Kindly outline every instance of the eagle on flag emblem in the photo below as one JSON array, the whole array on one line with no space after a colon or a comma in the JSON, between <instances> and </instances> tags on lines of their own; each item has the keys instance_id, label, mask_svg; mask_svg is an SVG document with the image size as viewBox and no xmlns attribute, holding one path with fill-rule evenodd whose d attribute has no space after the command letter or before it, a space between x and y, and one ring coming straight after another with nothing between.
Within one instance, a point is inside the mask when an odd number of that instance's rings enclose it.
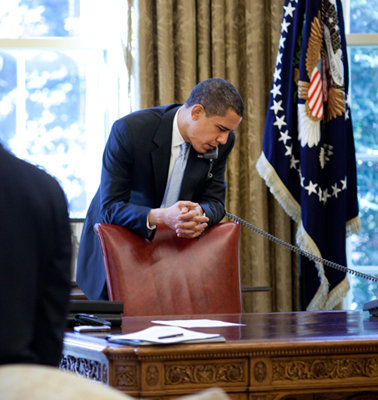
<instances>
[{"instance_id":1,"label":"eagle on flag emblem","mask_svg":"<svg viewBox=\"0 0 378 400\"><path fill-rule=\"evenodd\" d=\"M314 18L311 24L311 31L306 54L306 69L309 81L298 81L298 98L305 100L305 104L298 104L298 137L302 147L307 145L310 147L316 146L320 143L321 129L320 123L324 118L324 111L326 112L325 122L338 116L342 116L345 110L345 95L343 89L343 69L341 43L332 44L330 32L327 25L321 26L321 16L319 12L317 17ZM330 69L330 79L328 79L324 71L329 64L333 65ZM323 30L326 44L325 48L322 47L323 37ZM323 147L320 151L324 151Z\"/></svg>"}]
</instances>

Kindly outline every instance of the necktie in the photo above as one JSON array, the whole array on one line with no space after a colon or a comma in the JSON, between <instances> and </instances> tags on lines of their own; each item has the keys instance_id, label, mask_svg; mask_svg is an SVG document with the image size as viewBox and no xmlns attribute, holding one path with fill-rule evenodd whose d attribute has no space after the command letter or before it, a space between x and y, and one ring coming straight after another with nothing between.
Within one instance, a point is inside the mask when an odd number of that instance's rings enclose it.
<instances>
[{"instance_id":1,"label":"necktie","mask_svg":"<svg viewBox=\"0 0 378 400\"><path fill-rule=\"evenodd\" d=\"M185 142L180 145L180 152L178 157L175 162L171 177L161 207L169 207L178 201L182 181L185 168L187 163L186 154L189 144L189 143Z\"/></svg>"}]
</instances>

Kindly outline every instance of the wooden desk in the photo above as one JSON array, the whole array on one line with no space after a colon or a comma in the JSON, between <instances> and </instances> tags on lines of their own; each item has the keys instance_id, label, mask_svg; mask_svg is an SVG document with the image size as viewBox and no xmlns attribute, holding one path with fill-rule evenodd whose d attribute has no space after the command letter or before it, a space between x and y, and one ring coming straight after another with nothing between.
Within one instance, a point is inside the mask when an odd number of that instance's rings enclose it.
<instances>
[{"instance_id":1,"label":"wooden desk","mask_svg":"<svg viewBox=\"0 0 378 400\"><path fill-rule=\"evenodd\" d=\"M273 400L283 399L298 400L317 399L321 400L360 399L378 399L378 320L371 319L366 312L354 312L335 311L331 312L211 315L197 316L192 318L207 318L247 324L239 327L196 329L205 332L218 332L226 337L227 343L141 347L110 345L97 334L66 333L61 368L76 372L96 381L104 382L132 396L147 399L169 399L214 386L223 387L233 400ZM138 331L153 325L150 321L156 319L189 319L189 317L145 317L123 318L122 333ZM354 398L353 394L365 392L367 396ZM120 328L114 332L121 332Z\"/></svg>"}]
</instances>

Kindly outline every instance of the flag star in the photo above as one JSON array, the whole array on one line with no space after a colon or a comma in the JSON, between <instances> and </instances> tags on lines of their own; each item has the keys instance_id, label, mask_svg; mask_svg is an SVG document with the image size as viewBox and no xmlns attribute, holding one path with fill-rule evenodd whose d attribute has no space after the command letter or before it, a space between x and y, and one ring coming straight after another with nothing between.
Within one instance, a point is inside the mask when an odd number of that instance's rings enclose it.
<instances>
[{"instance_id":1,"label":"flag star","mask_svg":"<svg viewBox=\"0 0 378 400\"><path fill-rule=\"evenodd\" d=\"M293 11L295 11L295 6L294 8L290 2L288 6L284 6L285 12L284 18L285 17L288 15L291 15L289 16L293 17ZM297 0L296 1L297 3Z\"/></svg>"},{"instance_id":2,"label":"flag star","mask_svg":"<svg viewBox=\"0 0 378 400\"><path fill-rule=\"evenodd\" d=\"M316 183L312 183L312 182L310 179L309 185L304 188L308 191L308 195L310 195L312 193L317 194L316 187L319 185Z\"/></svg>"},{"instance_id":3,"label":"flag star","mask_svg":"<svg viewBox=\"0 0 378 400\"><path fill-rule=\"evenodd\" d=\"M279 85L273 84L273 88L270 92L273 94L273 98L277 97L275 96L277 95L281 95L282 93L280 91L281 85Z\"/></svg>"},{"instance_id":4,"label":"flag star","mask_svg":"<svg viewBox=\"0 0 378 400\"><path fill-rule=\"evenodd\" d=\"M322 200L322 196L323 198L322 194L322 190L319 186L318 190L318 194L317 192L319 198L319 202L323 201Z\"/></svg>"},{"instance_id":5,"label":"flag star","mask_svg":"<svg viewBox=\"0 0 378 400\"><path fill-rule=\"evenodd\" d=\"M284 43L286 39L287 38L285 38L281 36L280 38L279 47L280 49L281 47L284 48Z\"/></svg>"},{"instance_id":6,"label":"flag star","mask_svg":"<svg viewBox=\"0 0 378 400\"><path fill-rule=\"evenodd\" d=\"M286 132L281 132L280 130L280 133L281 137L277 140L279 141L283 141L284 143L284 145L286 145L286 141L292 138L288 135L288 130L284 131Z\"/></svg>"},{"instance_id":7,"label":"flag star","mask_svg":"<svg viewBox=\"0 0 378 400\"><path fill-rule=\"evenodd\" d=\"M296 170L296 165L299 161L298 159L297 161L293 155L291 157L290 164L290 168L295 168Z\"/></svg>"},{"instance_id":8,"label":"flag star","mask_svg":"<svg viewBox=\"0 0 378 400\"><path fill-rule=\"evenodd\" d=\"M281 75L281 69L277 69L276 67L274 74L274 81L279 80L281 79L280 73Z\"/></svg>"},{"instance_id":9,"label":"flag star","mask_svg":"<svg viewBox=\"0 0 378 400\"><path fill-rule=\"evenodd\" d=\"M278 117L276 114L276 123L275 121L273 125L278 126L278 129L281 130L282 126L283 125L287 125L287 123L283 120L285 119L285 115L282 115L282 117Z\"/></svg>"},{"instance_id":10,"label":"flag star","mask_svg":"<svg viewBox=\"0 0 378 400\"><path fill-rule=\"evenodd\" d=\"M349 118L349 111L347 108L345 111L345 120L348 120Z\"/></svg>"},{"instance_id":11,"label":"flag star","mask_svg":"<svg viewBox=\"0 0 378 400\"><path fill-rule=\"evenodd\" d=\"M340 180L340 181L342 185L342 186L341 190L345 190L347 186L346 185L346 179L344 180Z\"/></svg>"},{"instance_id":12,"label":"flag star","mask_svg":"<svg viewBox=\"0 0 378 400\"><path fill-rule=\"evenodd\" d=\"M285 146L286 150L287 149L285 154L283 155L287 156L291 156L292 155L292 151L293 145L289 146Z\"/></svg>"},{"instance_id":13,"label":"flag star","mask_svg":"<svg viewBox=\"0 0 378 400\"><path fill-rule=\"evenodd\" d=\"M282 63L282 59L283 53L279 52L277 55L276 65L280 64Z\"/></svg>"},{"instance_id":14,"label":"flag star","mask_svg":"<svg viewBox=\"0 0 378 400\"><path fill-rule=\"evenodd\" d=\"M323 195L322 200L325 205L326 203L328 198L332 196L329 194L328 193L328 189L325 189L323 193Z\"/></svg>"},{"instance_id":15,"label":"flag star","mask_svg":"<svg viewBox=\"0 0 378 400\"><path fill-rule=\"evenodd\" d=\"M332 195L336 197L336 198L338 197L338 193L342 190L337 187L337 183L336 182L334 186L331 186L333 191Z\"/></svg>"},{"instance_id":16,"label":"flag star","mask_svg":"<svg viewBox=\"0 0 378 400\"><path fill-rule=\"evenodd\" d=\"M286 21L286 19L284 19L281 25L281 32L285 32L288 33L288 28L291 24L291 23Z\"/></svg>"},{"instance_id":17,"label":"flag star","mask_svg":"<svg viewBox=\"0 0 378 400\"><path fill-rule=\"evenodd\" d=\"M273 101L273 106L269 108L272 110L273 110L275 115L280 111L284 111L283 110L282 106L281 108L282 100L278 101L280 102L276 102L274 99Z\"/></svg>"}]
</instances>

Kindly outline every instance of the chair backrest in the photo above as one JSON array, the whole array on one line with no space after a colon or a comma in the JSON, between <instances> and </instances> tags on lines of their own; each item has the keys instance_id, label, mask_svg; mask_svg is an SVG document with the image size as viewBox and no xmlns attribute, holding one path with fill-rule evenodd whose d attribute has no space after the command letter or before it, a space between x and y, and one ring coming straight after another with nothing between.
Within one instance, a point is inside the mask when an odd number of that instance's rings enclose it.
<instances>
[{"instance_id":1,"label":"chair backrest","mask_svg":"<svg viewBox=\"0 0 378 400\"><path fill-rule=\"evenodd\" d=\"M187 239L177 237L174 231L163 225L159 225L152 243L121 226L105 224L96 224L95 229L100 241L105 268L109 297L110 301L124 301L124 316L203 314L241 313L241 291L239 267L240 225L233 222L225 222L209 228L199 239Z\"/></svg>"}]
</instances>

